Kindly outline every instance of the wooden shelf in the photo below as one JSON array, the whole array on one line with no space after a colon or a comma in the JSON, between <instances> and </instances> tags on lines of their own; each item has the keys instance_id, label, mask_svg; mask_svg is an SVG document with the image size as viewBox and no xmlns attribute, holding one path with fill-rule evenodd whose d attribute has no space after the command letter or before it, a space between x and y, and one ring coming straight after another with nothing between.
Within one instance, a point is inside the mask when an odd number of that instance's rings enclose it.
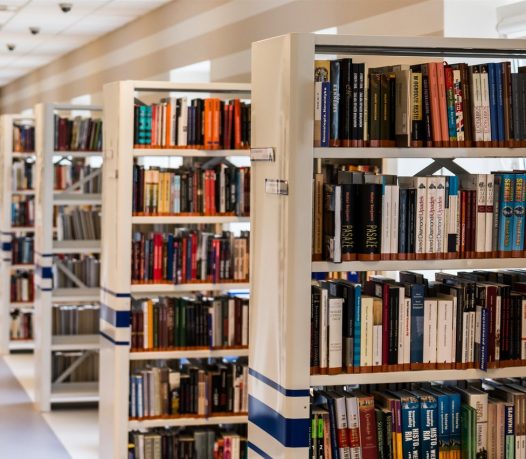
<instances>
[{"instance_id":1,"label":"wooden shelf","mask_svg":"<svg viewBox=\"0 0 526 459\"><path fill-rule=\"evenodd\" d=\"M248 415L233 415L231 416L213 416L208 418L196 417L166 418L137 420L129 420L128 426L130 430L137 430L158 427L198 426L215 425L226 424L243 424L248 422Z\"/></svg>"},{"instance_id":2,"label":"wooden shelf","mask_svg":"<svg viewBox=\"0 0 526 459\"><path fill-rule=\"evenodd\" d=\"M63 241L53 241L53 248L52 250L54 254L84 254L101 253L101 240L65 240Z\"/></svg>"},{"instance_id":3,"label":"wooden shelf","mask_svg":"<svg viewBox=\"0 0 526 459\"><path fill-rule=\"evenodd\" d=\"M153 294L161 294L180 293L198 291L218 291L241 290L245 290L249 289L249 283L238 283L232 282L230 283L203 283L181 284L177 285L171 284L131 284L131 293Z\"/></svg>"},{"instance_id":4,"label":"wooden shelf","mask_svg":"<svg viewBox=\"0 0 526 459\"><path fill-rule=\"evenodd\" d=\"M250 217L226 216L135 216L131 218L133 224L207 224L243 223L250 222Z\"/></svg>"},{"instance_id":5,"label":"wooden shelf","mask_svg":"<svg viewBox=\"0 0 526 459\"><path fill-rule=\"evenodd\" d=\"M160 351L140 351L130 352L130 360L146 360L169 359L181 359L185 358L190 359L194 358L197 359L213 358L232 357L243 357L248 356L248 348L242 349L225 349L211 350L207 349L197 350Z\"/></svg>"},{"instance_id":6,"label":"wooden shelf","mask_svg":"<svg viewBox=\"0 0 526 459\"><path fill-rule=\"evenodd\" d=\"M69 156L75 158L95 157L104 155L102 151L53 151L51 154L54 156Z\"/></svg>"},{"instance_id":7,"label":"wooden shelf","mask_svg":"<svg viewBox=\"0 0 526 459\"><path fill-rule=\"evenodd\" d=\"M156 148L134 148L133 153L133 157L163 157L167 156L174 157L189 157L196 158L229 157L250 156L250 150L241 149L233 150L210 150L198 149Z\"/></svg>"},{"instance_id":8,"label":"wooden shelf","mask_svg":"<svg viewBox=\"0 0 526 459\"><path fill-rule=\"evenodd\" d=\"M51 391L50 402L56 404L79 403L91 403L98 402L99 398L98 386L98 382L85 382L81 383L69 383L51 384Z\"/></svg>"},{"instance_id":9,"label":"wooden shelf","mask_svg":"<svg viewBox=\"0 0 526 459\"><path fill-rule=\"evenodd\" d=\"M87 350L97 350L101 347L99 343L100 337L97 333L93 335L58 335L52 336L51 351Z\"/></svg>"}]
</instances>

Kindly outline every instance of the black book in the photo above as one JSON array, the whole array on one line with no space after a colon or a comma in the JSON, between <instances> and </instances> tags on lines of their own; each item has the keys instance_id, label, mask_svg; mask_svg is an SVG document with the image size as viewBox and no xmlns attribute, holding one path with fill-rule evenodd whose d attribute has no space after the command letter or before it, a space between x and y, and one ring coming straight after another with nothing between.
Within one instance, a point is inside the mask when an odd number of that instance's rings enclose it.
<instances>
[{"instance_id":1,"label":"black book","mask_svg":"<svg viewBox=\"0 0 526 459\"><path fill-rule=\"evenodd\" d=\"M340 59L340 84L339 107L339 132L342 147L350 147L351 145L353 122L353 68L352 59L348 58Z\"/></svg>"},{"instance_id":2,"label":"black book","mask_svg":"<svg viewBox=\"0 0 526 459\"><path fill-rule=\"evenodd\" d=\"M425 140L425 134L423 112L423 96L422 73L422 65L413 65L411 68L411 84L410 88L412 92L411 123L411 142L421 142Z\"/></svg>"},{"instance_id":3,"label":"black book","mask_svg":"<svg viewBox=\"0 0 526 459\"><path fill-rule=\"evenodd\" d=\"M391 139L391 96L390 81L391 79L388 73L382 73L380 81L380 102L380 139L385 141Z\"/></svg>"},{"instance_id":4,"label":"black book","mask_svg":"<svg viewBox=\"0 0 526 459\"><path fill-rule=\"evenodd\" d=\"M330 64L330 77L331 91L330 98L331 102L330 123L330 146L337 147L341 145L340 132L339 130L340 126L340 102L339 104L340 96L340 60L332 60Z\"/></svg>"},{"instance_id":5,"label":"black book","mask_svg":"<svg viewBox=\"0 0 526 459\"><path fill-rule=\"evenodd\" d=\"M359 141L364 141L366 133L364 132L365 120L365 79L368 77L365 74L365 63L360 63L358 64L352 64L357 66L356 72L358 73L358 86L359 90L358 97L358 121L357 134L356 139Z\"/></svg>"},{"instance_id":6,"label":"black book","mask_svg":"<svg viewBox=\"0 0 526 459\"><path fill-rule=\"evenodd\" d=\"M363 184L357 185L359 206L358 207L359 223L357 239L358 238L357 248L359 260L377 260L380 258L381 242L381 211L382 185L376 184Z\"/></svg>"},{"instance_id":7,"label":"black book","mask_svg":"<svg viewBox=\"0 0 526 459\"><path fill-rule=\"evenodd\" d=\"M408 208L407 206L408 223L407 228L409 233L407 238L408 242L407 250L409 254L415 254L416 234L416 189L408 189Z\"/></svg>"},{"instance_id":8,"label":"black book","mask_svg":"<svg viewBox=\"0 0 526 459\"><path fill-rule=\"evenodd\" d=\"M408 228L408 189L402 188L399 191L399 212L398 233L399 237L398 244L398 254L407 254L408 250L408 237L409 233Z\"/></svg>"},{"instance_id":9,"label":"black book","mask_svg":"<svg viewBox=\"0 0 526 459\"><path fill-rule=\"evenodd\" d=\"M316 373L319 371L320 363L320 351L319 347L320 335L320 320L321 298L321 291L320 287L316 285L312 285L311 288L311 357L310 364L312 373Z\"/></svg>"},{"instance_id":10,"label":"black book","mask_svg":"<svg viewBox=\"0 0 526 459\"><path fill-rule=\"evenodd\" d=\"M427 142L427 144L429 147L433 140L432 133L431 106L430 89L429 80L428 65L422 65L422 113L424 129L423 134L423 141Z\"/></svg>"},{"instance_id":11,"label":"black book","mask_svg":"<svg viewBox=\"0 0 526 459\"><path fill-rule=\"evenodd\" d=\"M399 330L399 311L400 307L399 302L399 287L395 286L389 286L389 322L388 326L389 334L388 363L390 365L398 365L398 352Z\"/></svg>"},{"instance_id":12,"label":"black book","mask_svg":"<svg viewBox=\"0 0 526 459\"><path fill-rule=\"evenodd\" d=\"M342 341L343 357L342 362L344 369L350 369L353 365L353 347L354 325L354 303L355 297L354 286L352 283L342 280L338 280L329 282L329 293L332 297L341 298L343 299L342 321Z\"/></svg>"}]
</instances>

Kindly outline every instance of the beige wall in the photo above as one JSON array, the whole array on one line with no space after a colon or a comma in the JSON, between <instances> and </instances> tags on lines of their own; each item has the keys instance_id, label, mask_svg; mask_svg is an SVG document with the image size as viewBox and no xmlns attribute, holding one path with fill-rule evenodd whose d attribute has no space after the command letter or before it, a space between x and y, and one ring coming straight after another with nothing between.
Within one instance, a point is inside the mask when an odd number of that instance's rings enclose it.
<instances>
[{"instance_id":1,"label":"beige wall","mask_svg":"<svg viewBox=\"0 0 526 459\"><path fill-rule=\"evenodd\" d=\"M339 32L359 34L394 35L398 34L411 35L443 34L443 0L176 0L105 36L2 88L0 92L0 111L15 113L41 102L67 101L82 94L93 94L95 100L99 99L102 86L107 82L126 79L148 79L155 75L167 75L171 69L211 59L211 79L217 81L250 81L250 45L254 41L290 32L309 32L336 26Z\"/></svg>"}]
</instances>

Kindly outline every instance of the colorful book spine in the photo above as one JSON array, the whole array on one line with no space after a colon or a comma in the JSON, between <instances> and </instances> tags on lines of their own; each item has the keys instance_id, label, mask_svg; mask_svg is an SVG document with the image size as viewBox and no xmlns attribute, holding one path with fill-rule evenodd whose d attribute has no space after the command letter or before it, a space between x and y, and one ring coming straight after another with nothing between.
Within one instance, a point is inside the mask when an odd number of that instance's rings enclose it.
<instances>
[{"instance_id":1,"label":"colorful book spine","mask_svg":"<svg viewBox=\"0 0 526 459\"><path fill-rule=\"evenodd\" d=\"M499 231L498 250L500 255L510 255L513 247L513 224L514 206L515 176L516 175L504 173L502 174L498 174L501 178L499 206L500 211L499 216Z\"/></svg>"},{"instance_id":2,"label":"colorful book spine","mask_svg":"<svg viewBox=\"0 0 526 459\"><path fill-rule=\"evenodd\" d=\"M526 174L519 173L514 176L514 201L512 223L512 244L511 246L512 256L521 257L524 249L524 238L525 230L524 232L525 220L526 190Z\"/></svg>"}]
</instances>

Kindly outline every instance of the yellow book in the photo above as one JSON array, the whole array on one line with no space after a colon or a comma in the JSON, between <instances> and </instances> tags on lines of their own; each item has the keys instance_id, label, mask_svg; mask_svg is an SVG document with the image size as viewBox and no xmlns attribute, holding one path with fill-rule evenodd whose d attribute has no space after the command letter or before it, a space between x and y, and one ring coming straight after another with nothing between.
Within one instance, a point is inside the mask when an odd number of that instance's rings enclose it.
<instances>
[{"instance_id":1,"label":"yellow book","mask_svg":"<svg viewBox=\"0 0 526 459\"><path fill-rule=\"evenodd\" d=\"M148 304L148 349L153 349L153 342L154 344L153 335L153 301L150 299L147 304Z\"/></svg>"}]
</instances>

